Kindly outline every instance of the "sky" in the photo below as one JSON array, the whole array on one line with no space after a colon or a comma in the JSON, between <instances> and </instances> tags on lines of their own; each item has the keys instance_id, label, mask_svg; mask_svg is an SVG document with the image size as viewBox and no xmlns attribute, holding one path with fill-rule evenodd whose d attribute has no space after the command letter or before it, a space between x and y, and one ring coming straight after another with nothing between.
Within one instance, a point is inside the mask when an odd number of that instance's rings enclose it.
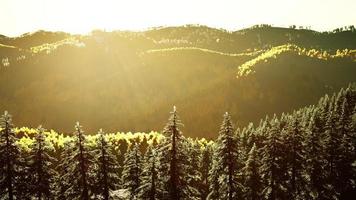
<instances>
[{"instance_id":1,"label":"sky","mask_svg":"<svg viewBox=\"0 0 356 200\"><path fill-rule=\"evenodd\" d=\"M348 25L356 25L356 0L0 0L0 34L10 36L17 36L27 32L33 32L38 30L61 31L73 33L88 33L94 29L100 29L108 31L117 30L143 30L151 27L164 26L174 26L188 24L200 24L230 30L236 30L258 24L270 24L276 26L287 27L294 24L298 26L310 26L313 30L325 31Z\"/></svg>"}]
</instances>

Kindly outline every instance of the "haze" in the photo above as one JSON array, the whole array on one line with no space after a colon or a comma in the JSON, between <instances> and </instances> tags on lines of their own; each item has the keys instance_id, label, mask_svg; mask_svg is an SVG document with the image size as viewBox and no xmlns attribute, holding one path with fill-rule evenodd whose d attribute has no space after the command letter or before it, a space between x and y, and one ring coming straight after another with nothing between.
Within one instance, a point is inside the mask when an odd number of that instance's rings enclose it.
<instances>
[{"instance_id":1,"label":"haze","mask_svg":"<svg viewBox=\"0 0 356 200\"><path fill-rule=\"evenodd\" d=\"M277 26L288 26L294 24L298 26L307 26L319 31L330 30L340 27L353 24L356 19L356 0L341 0L337 1L327 0L251 0L247 1L233 0L149 0L88 0L0 0L0 34L14 36L41 29L55 31L62 31L74 33L87 33L94 29L115 30L139 30L159 26L170 26L186 24L201 24L230 30L234 30L262 23Z\"/></svg>"}]
</instances>

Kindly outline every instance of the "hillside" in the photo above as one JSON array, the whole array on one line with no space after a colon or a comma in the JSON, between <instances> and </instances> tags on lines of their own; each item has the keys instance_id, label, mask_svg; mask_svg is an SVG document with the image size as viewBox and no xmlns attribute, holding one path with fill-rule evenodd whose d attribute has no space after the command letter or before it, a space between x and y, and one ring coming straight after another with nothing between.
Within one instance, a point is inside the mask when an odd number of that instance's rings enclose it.
<instances>
[{"instance_id":1,"label":"hillside","mask_svg":"<svg viewBox=\"0 0 356 200\"><path fill-rule=\"evenodd\" d=\"M356 193L355 183L356 143L355 137L356 123L356 84L351 84L336 93L323 96L316 104L279 115L265 116L258 125L251 123L247 126L236 129L228 112L224 114L218 138L213 140L186 137L181 131L180 117L174 107L163 132L137 133L107 133L100 129L98 133L83 135L85 129L77 121L74 134L61 134L52 130L46 130L41 126L35 129L23 127L15 128L10 114L6 112L0 118L0 128L1 138L0 159L7 163L22 163L12 170L16 173L16 185L26 189L16 191L15 196L20 199L25 199L41 192L28 185L37 185L39 180L51 186L47 190L49 194L60 199L76 198L82 199L79 188L83 188L80 177L88 177L89 192L98 200L106 186L111 182L110 196L124 191L127 195L119 200L132 198L147 199L148 194L159 199L177 199L173 195L167 198L169 181L172 176L170 172L174 171L182 182L177 182L179 186L189 192L186 199L208 199L230 193L242 199L255 199L267 200L273 194L279 199L333 199L348 200L353 198ZM235 185L236 190L226 190L228 184ZM228 177L235 182L222 181ZM79 166L85 166L84 171L80 171ZM107 176L107 181L103 182L101 178ZM74 191L77 193L63 192L58 191ZM135 189L126 183L134 184ZM276 187L270 186L272 180Z\"/></svg>"},{"instance_id":2,"label":"hillside","mask_svg":"<svg viewBox=\"0 0 356 200\"><path fill-rule=\"evenodd\" d=\"M321 33L310 30L269 27L262 26L233 32L206 27L189 25L181 27L164 27L141 32L108 32L96 31L89 35L74 35L41 31L14 38L5 37L0 39L0 110L7 110L14 115L16 124L20 126L35 126L42 124L62 132L70 132L74 121L80 121L86 128L88 132L95 132L100 128L110 131L142 131L161 130L168 111L174 105L178 106L183 120L189 122L184 128L186 135L212 138L216 136L222 113L228 110L241 127L251 121L256 122L266 114L286 112L314 103L324 94L334 92L356 79L355 51L356 47L356 32L350 31Z\"/></svg>"}]
</instances>

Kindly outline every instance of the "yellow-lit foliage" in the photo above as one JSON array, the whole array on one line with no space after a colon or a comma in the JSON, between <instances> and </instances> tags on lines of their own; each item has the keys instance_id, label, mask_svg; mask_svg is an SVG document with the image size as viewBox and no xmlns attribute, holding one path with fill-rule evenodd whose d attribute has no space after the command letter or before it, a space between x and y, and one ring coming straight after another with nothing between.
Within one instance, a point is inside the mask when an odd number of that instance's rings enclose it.
<instances>
[{"instance_id":1,"label":"yellow-lit foliage","mask_svg":"<svg viewBox=\"0 0 356 200\"><path fill-rule=\"evenodd\" d=\"M33 54L44 53L49 54L54 51L58 48L64 46L70 46L81 47L85 47L85 44L75 37L71 37L52 43L47 43L37 46L31 47L30 50Z\"/></svg>"},{"instance_id":2,"label":"yellow-lit foliage","mask_svg":"<svg viewBox=\"0 0 356 200\"><path fill-rule=\"evenodd\" d=\"M200 138L202 139L197 139L194 141L198 144L199 144L201 150L203 150L208 147L211 147L214 143L214 141L212 140L208 140L204 138Z\"/></svg>"},{"instance_id":3,"label":"yellow-lit foliage","mask_svg":"<svg viewBox=\"0 0 356 200\"><path fill-rule=\"evenodd\" d=\"M212 50L203 48L193 47L173 47L173 48L155 49L147 50L146 53L162 53L174 51L197 51L214 54L225 56L237 57L242 56L253 56L257 55L262 51L258 51L246 53L226 53Z\"/></svg>"},{"instance_id":4,"label":"yellow-lit foliage","mask_svg":"<svg viewBox=\"0 0 356 200\"><path fill-rule=\"evenodd\" d=\"M16 49L17 47L9 45L0 44L0 48L9 48Z\"/></svg>"},{"instance_id":5,"label":"yellow-lit foliage","mask_svg":"<svg viewBox=\"0 0 356 200\"><path fill-rule=\"evenodd\" d=\"M253 69L256 64L263 62L269 62L270 59L276 59L278 55L282 54L283 53L293 53L302 56L306 56L322 60L325 60L337 58L349 58L354 61L356 61L356 50L350 50L346 49L342 50L337 50L334 55L329 53L329 52L321 50L314 49L310 49L302 48L296 45L292 44L287 44L285 45L277 46L265 51L265 52L261 54L255 58L250 60L239 66L238 73L237 77L247 76L248 75L255 72L254 71Z\"/></svg>"},{"instance_id":6,"label":"yellow-lit foliage","mask_svg":"<svg viewBox=\"0 0 356 200\"><path fill-rule=\"evenodd\" d=\"M135 133L128 132L128 133L119 132L115 133L108 133L104 135L108 140L110 144L117 148L119 147L120 142L126 142L129 146L133 141L138 142L146 142L151 145L151 144L158 143L165 137L158 132L152 131L148 133L139 132ZM58 133L53 130L49 130L44 133L46 137L46 142L49 148L55 151L55 150L60 149L64 147L64 143L73 141L75 139L72 134L71 136L62 133ZM28 151L31 149L31 146L34 142L36 133L37 135L37 129L30 128L26 127L22 127L20 128L15 128L13 129L19 139L17 143L23 150ZM95 147L97 140L99 136L97 133L92 135L86 135L86 145L91 147ZM202 142L206 140L201 140L203 145L208 142Z\"/></svg>"}]
</instances>

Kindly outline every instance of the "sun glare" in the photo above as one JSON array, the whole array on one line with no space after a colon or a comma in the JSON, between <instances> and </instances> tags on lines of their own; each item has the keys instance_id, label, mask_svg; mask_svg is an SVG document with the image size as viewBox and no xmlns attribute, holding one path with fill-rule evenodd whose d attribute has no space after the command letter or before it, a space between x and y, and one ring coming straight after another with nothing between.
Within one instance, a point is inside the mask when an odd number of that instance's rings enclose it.
<instances>
[{"instance_id":1,"label":"sun glare","mask_svg":"<svg viewBox=\"0 0 356 200\"><path fill-rule=\"evenodd\" d=\"M137 30L160 26L170 26L188 24L202 24L215 27L234 30L262 23L280 26L288 26L292 24L307 26L311 26L317 30L329 30L333 28L352 24L356 14L353 12L354 4L353 0L329 1L316 0L312 1L302 0L272 0L268 1L262 0L252 0L248 1L234 0L224 0L220 1L216 0L174 0L170 1L162 0L75 0L33 0L29 1L17 0L1 0L0 5L0 33L10 35L16 35L41 29L50 30L58 30L76 33L87 33L94 29L115 30L119 29L132 30ZM326 20L329 23L319 23ZM330 12L331 8L335 11Z\"/></svg>"}]
</instances>

